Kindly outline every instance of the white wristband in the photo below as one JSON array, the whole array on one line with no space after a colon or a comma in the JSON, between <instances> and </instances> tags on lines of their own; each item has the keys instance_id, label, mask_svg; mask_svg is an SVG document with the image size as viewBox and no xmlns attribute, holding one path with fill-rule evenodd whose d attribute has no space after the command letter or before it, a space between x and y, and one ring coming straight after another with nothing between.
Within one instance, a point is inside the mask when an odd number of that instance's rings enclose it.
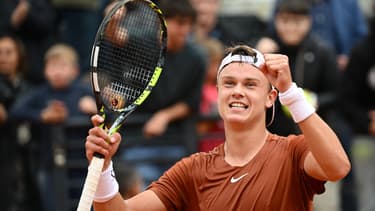
<instances>
[{"instance_id":1,"label":"white wristband","mask_svg":"<svg viewBox=\"0 0 375 211\"><path fill-rule=\"evenodd\" d=\"M119 189L119 185L115 177L115 175L113 169L113 165L112 160L108 168L104 171L103 171L101 175L98 183L96 192L94 196L94 201L97 202L101 202L99 203L105 202L111 199L118 193Z\"/></svg>"},{"instance_id":2,"label":"white wristband","mask_svg":"<svg viewBox=\"0 0 375 211\"><path fill-rule=\"evenodd\" d=\"M315 112L315 108L309 103L307 101L304 95L303 89L299 88L295 83L292 83L292 86L286 91L282 93L279 93L279 99L282 105L283 105L287 106L293 118L294 122L298 123L304 120Z\"/></svg>"}]
</instances>

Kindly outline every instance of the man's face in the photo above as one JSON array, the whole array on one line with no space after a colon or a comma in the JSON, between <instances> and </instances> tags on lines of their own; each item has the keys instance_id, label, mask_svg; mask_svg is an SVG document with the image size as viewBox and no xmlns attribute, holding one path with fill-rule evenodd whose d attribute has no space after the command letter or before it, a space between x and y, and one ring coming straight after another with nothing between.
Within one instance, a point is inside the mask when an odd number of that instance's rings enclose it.
<instances>
[{"instance_id":1,"label":"man's face","mask_svg":"<svg viewBox=\"0 0 375 211\"><path fill-rule=\"evenodd\" d=\"M19 61L19 57L16 44L12 39L8 38L2 38L4 39L0 39L0 70L2 74L9 75L16 74L18 66Z\"/></svg>"},{"instance_id":2,"label":"man's face","mask_svg":"<svg viewBox=\"0 0 375 211\"><path fill-rule=\"evenodd\" d=\"M276 15L275 20L275 25L276 31L282 42L287 45L291 46L295 46L300 44L310 30L311 28L311 19L308 15L304 15L284 12L281 12Z\"/></svg>"},{"instance_id":3,"label":"man's face","mask_svg":"<svg viewBox=\"0 0 375 211\"><path fill-rule=\"evenodd\" d=\"M263 73L251 64L235 62L226 65L218 77L218 107L220 115L224 121L230 124L249 125L256 124L260 122L265 122L265 110L273 105L274 98L272 92L270 92L269 82Z\"/></svg>"},{"instance_id":4,"label":"man's face","mask_svg":"<svg viewBox=\"0 0 375 211\"><path fill-rule=\"evenodd\" d=\"M189 35L192 29L193 20L189 17L182 17L179 16L175 17L166 19L167 24L168 28L168 51L177 51L181 50L184 46Z\"/></svg>"}]
</instances>

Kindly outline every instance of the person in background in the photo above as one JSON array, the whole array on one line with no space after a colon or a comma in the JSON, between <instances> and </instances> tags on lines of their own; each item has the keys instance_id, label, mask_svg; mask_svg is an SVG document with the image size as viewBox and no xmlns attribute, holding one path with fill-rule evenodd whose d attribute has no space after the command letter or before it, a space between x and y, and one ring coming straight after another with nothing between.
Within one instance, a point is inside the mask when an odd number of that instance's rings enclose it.
<instances>
[{"instance_id":1,"label":"person in background","mask_svg":"<svg viewBox=\"0 0 375 211\"><path fill-rule=\"evenodd\" d=\"M364 140L369 143L366 150L375 150L374 140L375 142L375 17L371 17L369 21L370 30L368 35L357 44L353 48L349 58L347 69L343 74L339 91L339 103L338 109L342 110L345 117L348 121L355 135L362 135ZM361 158L363 163L367 163L370 167L365 170L357 173L361 173L361 178L367 178L360 181L363 184L361 189L358 188L355 193L360 196L360 204L361 210L375 210L375 204L373 198L375 197L374 172L372 167L375 160L374 154L369 154L368 157ZM373 10L375 13L375 1L373 4Z\"/></svg>"},{"instance_id":2,"label":"person in background","mask_svg":"<svg viewBox=\"0 0 375 211\"><path fill-rule=\"evenodd\" d=\"M334 49L338 70L344 71L348 62L348 56L352 47L368 33L367 22L360 8L357 0L309 0L307 1L312 6L311 11L312 26L311 27L312 32L322 40L327 45ZM271 24L270 30L273 31L274 29ZM279 0L274 2L276 6ZM274 18L270 19L274 21Z\"/></svg>"},{"instance_id":3,"label":"person in background","mask_svg":"<svg viewBox=\"0 0 375 211\"><path fill-rule=\"evenodd\" d=\"M292 75L297 85L304 89L306 94L310 96L311 102L317 109L318 112L324 119L335 104L337 83L339 78L338 72L336 66L335 55L332 50L327 46L317 37L311 33L312 20L311 13L311 7L307 2L296 0L279 0L276 6L273 24L275 29L275 32L266 37L264 37L258 41L257 47L261 52L268 53L281 53L288 56ZM296 126L293 122L289 113L281 104L276 104L276 116L275 121L270 127L271 131L274 130L281 134L285 135L296 131Z\"/></svg>"},{"instance_id":4,"label":"person in background","mask_svg":"<svg viewBox=\"0 0 375 211\"><path fill-rule=\"evenodd\" d=\"M144 182L142 177L133 165L122 160L117 160L114 162L114 166L115 164L117 170L116 173L116 178L118 178L119 184L119 191L122 196L124 199L128 199L134 196L143 191L144 186Z\"/></svg>"},{"instance_id":5,"label":"person in background","mask_svg":"<svg viewBox=\"0 0 375 211\"><path fill-rule=\"evenodd\" d=\"M359 5L358 0L310 0L312 3L312 10L311 14L313 19L312 29L313 33L317 35L335 50L338 67L339 71L344 71L346 69L349 54L353 46L367 35L368 31L368 27L367 22Z\"/></svg>"},{"instance_id":6,"label":"person in background","mask_svg":"<svg viewBox=\"0 0 375 211\"><path fill-rule=\"evenodd\" d=\"M139 135L151 143L146 146L141 145L130 147L125 147L123 155L125 160L140 160L135 166L145 180L145 185L149 184L156 179L167 169L172 165L173 160L178 160L186 154L188 150L185 142L181 139L173 139L168 137L168 134L171 130L176 131L180 134L184 133L183 127L191 122L193 117L199 114L199 104L201 97L201 91L206 68L206 59L204 51L197 43L189 39L196 16L196 12L188 0L159 0L159 7L163 12L168 28L168 39L165 65L157 84L142 105L134 111L131 118L137 115L146 117L145 122L134 130L142 130ZM152 161L159 159L169 160L172 162L166 163L157 163ZM123 127L124 134L128 134L131 132L126 130L130 127ZM190 133L197 133L193 131ZM192 145L195 143L188 143Z\"/></svg>"},{"instance_id":7,"label":"person in background","mask_svg":"<svg viewBox=\"0 0 375 211\"><path fill-rule=\"evenodd\" d=\"M28 96L18 100L12 110L12 117L19 119L19 118L31 121L47 124L57 124L62 123L68 119L68 117L83 114L91 114L96 112L96 106L90 88L75 82L79 74L78 55L72 47L65 44L55 44L46 52L45 59L45 66L44 71L45 77L48 82L34 90Z\"/></svg>"},{"instance_id":8,"label":"person in background","mask_svg":"<svg viewBox=\"0 0 375 211\"><path fill-rule=\"evenodd\" d=\"M53 189L53 179L52 174L54 164L52 144L51 140L54 135L52 128L57 125L60 125L66 122L71 118L79 116L86 117L90 114L96 113L96 104L91 91L88 87L76 82L79 72L79 66L78 56L76 52L72 47L65 44L55 44L46 52L44 73L45 77L48 82L34 89L26 95L16 100L9 113L9 117L19 122L29 122L32 126L31 130L33 151L32 152L32 158L29 165L33 165L34 174L36 175L39 190L41 195L43 210L55 210L55 193Z\"/></svg>"},{"instance_id":9,"label":"person in background","mask_svg":"<svg viewBox=\"0 0 375 211\"><path fill-rule=\"evenodd\" d=\"M2 209L7 210L22 209L26 207L33 209L32 200L26 201L33 196L29 193L31 181L26 182L27 176L26 177L27 166L23 163L25 156L24 150L27 148L18 142L18 126L9 116L9 111L16 100L21 96L26 93L29 87L23 77L24 72L26 68L25 57L25 50L22 42L15 35L7 33L0 33L0 135L0 148L1 152L0 154L1 172L0 170L1 183L0 200L2 205ZM27 189L22 189L25 185Z\"/></svg>"},{"instance_id":10,"label":"person in background","mask_svg":"<svg viewBox=\"0 0 375 211\"><path fill-rule=\"evenodd\" d=\"M95 211L116 210L144 210L155 211L178 210L294 210L306 211L312 210L313 195L323 193L325 181L336 181L342 179L350 170L350 163L346 154L333 130L323 121L304 97L303 90L293 83L287 56L279 54L262 54L249 46L239 45L229 49L217 72L218 84L218 110L224 122L226 141L209 153L196 153L179 161L143 192L125 201L118 192L118 184L112 175L113 169L111 160L119 146L121 138L119 132L109 136L99 125L104 119L97 115L92 117L93 128L89 130L85 145L87 160L91 160L95 152L101 153L105 158L103 169L94 198L94 207ZM272 107L278 94L282 103L290 109L294 121L301 127L302 135L279 136L268 131L266 127L266 110Z\"/></svg>"},{"instance_id":11,"label":"person in background","mask_svg":"<svg viewBox=\"0 0 375 211\"><path fill-rule=\"evenodd\" d=\"M222 43L218 40L214 38L210 38L205 41L207 42L202 43L207 53L208 57L208 64L202 91L202 99L200 105L200 112L206 115L213 114L217 114L217 94L216 77L216 73L219 66L220 62L224 55L224 47Z\"/></svg>"},{"instance_id":12,"label":"person in background","mask_svg":"<svg viewBox=\"0 0 375 211\"><path fill-rule=\"evenodd\" d=\"M359 42L352 50L347 70L343 75L340 88L340 107L344 112L345 116L349 119L356 133L365 134L375 136L374 118L375 104L375 82L374 78L375 72L374 67L375 63L374 56L375 48L373 44L375 43L375 18L373 17L369 20L370 28L369 35ZM353 100L352 102L348 102L347 98Z\"/></svg>"},{"instance_id":13,"label":"person in background","mask_svg":"<svg viewBox=\"0 0 375 211\"><path fill-rule=\"evenodd\" d=\"M108 0L51 0L51 4L56 12L56 24L57 28L58 42L66 43L76 49L80 59L79 67L80 71L79 79L83 79L83 83L88 81L90 68L89 64L92 45L94 41L96 33L102 19L101 8L103 3Z\"/></svg>"},{"instance_id":14,"label":"person in background","mask_svg":"<svg viewBox=\"0 0 375 211\"><path fill-rule=\"evenodd\" d=\"M11 33L17 35L24 45L25 46L27 69L24 73L24 79L27 80L30 85L36 86L42 84L45 80L43 73L43 61L44 55L48 48L55 43L57 39L56 16L56 12L51 4L50 0L2 0L0 3L0 32L7 33Z\"/></svg>"},{"instance_id":15,"label":"person in background","mask_svg":"<svg viewBox=\"0 0 375 211\"><path fill-rule=\"evenodd\" d=\"M218 24L218 15L220 7L220 1L218 0L190 0L191 3L197 13L197 17L192 31L193 35L193 38L199 42L204 43L207 38L214 38L219 39L220 37L220 30L217 28Z\"/></svg>"},{"instance_id":16,"label":"person in background","mask_svg":"<svg viewBox=\"0 0 375 211\"><path fill-rule=\"evenodd\" d=\"M285 54L289 57L289 63L291 67L292 75L298 85L303 88L307 97L317 110L319 114L334 130L340 138L345 150L349 154L351 150L352 135L348 129L349 125L337 110L337 91L339 84L340 73L337 67L336 58L334 50L312 32L313 17L311 13L312 7L307 1L291 0L278 0L275 9L275 14L273 22L273 26L275 30L268 38L264 38L259 41L257 46L260 51L269 53L274 52ZM355 183L353 167L350 174L344 179L340 189L341 209L353 210L357 210L357 197L355 191ZM281 134L287 134L298 131L290 116L289 112L285 107L276 102L276 111L275 122L269 126L269 130Z\"/></svg>"},{"instance_id":17,"label":"person in background","mask_svg":"<svg viewBox=\"0 0 375 211\"><path fill-rule=\"evenodd\" d=\"M202 44L206 51L208 56L208 64L207 68L204 82L202 90L202 95L200 105L200 114L201 118L197 125L199 134L202 139L199 142L199 151L209 151L215 146L224 141L221 136L217 136L213 134L218 134L223 133L223 127L222 122L219 118L217 107L217 83L216 85L217 78L216 76L217 70L224 55L224 47L221 41L215 38L208 38Z\"/></svg>"}]
</instances>

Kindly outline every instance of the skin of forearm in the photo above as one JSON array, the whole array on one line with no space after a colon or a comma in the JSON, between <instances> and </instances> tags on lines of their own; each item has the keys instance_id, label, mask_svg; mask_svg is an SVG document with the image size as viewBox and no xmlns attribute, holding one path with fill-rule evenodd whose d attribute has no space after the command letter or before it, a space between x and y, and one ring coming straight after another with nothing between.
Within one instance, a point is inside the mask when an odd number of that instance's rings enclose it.
<instances>
[{"instance_id":1,"label":"skin of forearm","mask_svg":"<svg viewBox=\"0 0 375 211\"><path fill-rule=\"evenodd\" d=\"M167 108L160 111L159 112L163 114L168 120L168 122L171 122L175 120L181 119L187 117L190 113L190 109L187 104L186 104L182 102L179 102Z\"/></svg>"},{"instance_id":2,"label":"skin of forearm","mask_svg":"<svg viewBox=\"0 0 375 211\"><path fill-rule=\"evenodd\" d=\"M309 117L305 120L299 123L299 126L302 131L309 146L309 148L313 156L326 176L328 180L334 181L338 180L342 178L349 172L350 168L350 163L348 158L338 138L331 128L315 113Z\"/></svg>"}]
</instances>

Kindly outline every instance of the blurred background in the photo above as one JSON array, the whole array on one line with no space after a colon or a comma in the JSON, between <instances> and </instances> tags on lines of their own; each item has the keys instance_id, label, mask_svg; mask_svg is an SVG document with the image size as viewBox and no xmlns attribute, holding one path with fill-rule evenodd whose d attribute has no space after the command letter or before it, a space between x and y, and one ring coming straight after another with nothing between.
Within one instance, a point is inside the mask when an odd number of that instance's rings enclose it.
<instances>
[{"instance_id":1,"label":"blurred background","mask_svg":"<svg viewBox=\"0 0 375 211\"><path fill-rule=\"evenodd\" d=\"M174 0L184 5L166 10L169 39L166 66L160 82L142 107L129 117L121 132L125 138L115 160L121 192L126 199L144 189L177 161L183 157L198 151L208 151L224 141L223 126L216 108L216 72L227 46L243 43L254 47L265 53L282 53L289 56L293 77L323 117L337 133L352 162L352 172L340 182L327 182L325 193L315 197L315 211L375 211L375 79L374 0L299 0L308 6L281 7L282 0ZM0 203L3 211L68 211L76 209L87 169L84 147L85 138L90 125L89 116L97 112L91 91L89 63L92 45L100 22L116 1L108 0L0 0L0 152L1 178ZM276 117L268 130L281 135L299 132L282 106L276 104ZM167 5L168 0L158 0L154 3ZM185 22L178 18L189 18Z\"/></svg>"}]
</instances>

